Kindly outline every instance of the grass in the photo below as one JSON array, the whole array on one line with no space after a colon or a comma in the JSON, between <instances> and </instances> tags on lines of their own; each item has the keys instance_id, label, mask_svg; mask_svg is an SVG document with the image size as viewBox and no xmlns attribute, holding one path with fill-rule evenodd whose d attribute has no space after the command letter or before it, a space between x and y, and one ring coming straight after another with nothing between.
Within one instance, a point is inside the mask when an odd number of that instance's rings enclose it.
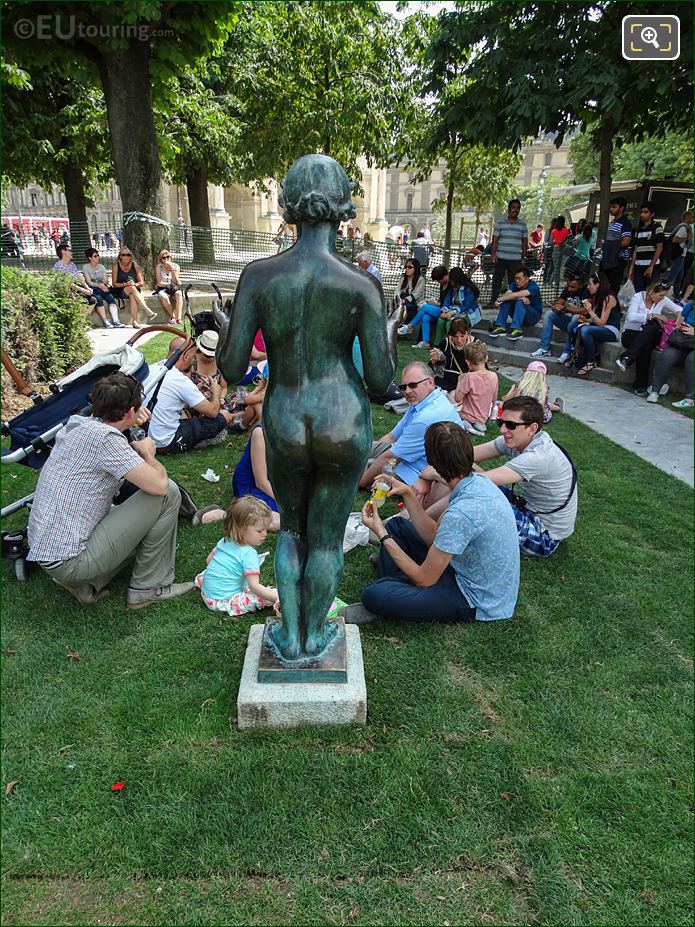
<instances>
[{"instance_id":1,"label":"grass","mask_svg":"<svg viewBox=\"0 0 695 927\"><path fill-rule=\"evenodd\" d=\"M367 727L238 733L234 707L248 629L253 617L232 624L191 597L135 613L123 610L126 575L114 583L113 598L89 610L74 604L40 572L19 587L4 561L3 694L3 783L18 782L4 800L3 924L692 924L692 498L689 488L567 417L556 416L548 429L573 455L579 471L580 512L575 533L548 562L523 561L521 593L514 620L479 626L384 623L362 632L369 701ZM201 504L228 501L230 472L245 442L238 437L229 452L218 447L165 461ZM192 578L220 533L215 524L195 531L181 524L176 578ZM372 575L366 548L349 553L339 596L353 602ZM3 503L30 490L33 474L16 467L16 480L4 476ZM375 433L382 434L395 420L375 406ZM209 465L223 476L214 486L199 479ZM153 357L162 340L145 346ZM26 521L20 513L2 527ZM419 353L404 347L401 360Z\"/></svg>"}]
</instances>

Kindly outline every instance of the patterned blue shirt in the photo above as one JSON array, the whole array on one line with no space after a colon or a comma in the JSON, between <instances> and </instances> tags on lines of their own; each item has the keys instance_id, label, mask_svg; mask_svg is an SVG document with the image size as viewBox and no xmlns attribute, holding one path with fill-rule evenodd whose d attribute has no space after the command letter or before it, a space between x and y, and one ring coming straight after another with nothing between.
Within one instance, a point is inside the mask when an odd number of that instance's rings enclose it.
<instances>
[{"instance_id":1,"label":"patterned blue shirt","mask_svg":"<svg viewBox=\"0 0 695 927\"><path fill-rule=\"evenodd\" d=\"M485 476L472 474L459 482L451 493L448 505L443 515L433 543L441 551L453 554L450 563L455 572L458 586L470 605L476 608L476 619L482 621L512 618L518 594L520 567L520 559L516 520L511 506L501 491Z\"/></svg>"}]
</instances>

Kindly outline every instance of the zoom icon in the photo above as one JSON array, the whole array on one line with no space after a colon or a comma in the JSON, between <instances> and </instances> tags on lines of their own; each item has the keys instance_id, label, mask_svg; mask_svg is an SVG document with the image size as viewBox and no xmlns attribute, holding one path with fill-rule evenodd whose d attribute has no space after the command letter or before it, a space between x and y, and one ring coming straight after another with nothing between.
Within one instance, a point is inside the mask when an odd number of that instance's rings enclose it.
<instances>
[{"instance_id":1,"label":"zoom icon","mask_svg":"<svg viewBox=\"0 0 695 927\"><path fill-rule=\"evenodd\" d=\"M647 15L630 15L624 17L622 23L622 51L624 59L640 61L676 60L680 54L680 22L678 16L668 15L651 16Z\"/></svg>"}]
</instances>

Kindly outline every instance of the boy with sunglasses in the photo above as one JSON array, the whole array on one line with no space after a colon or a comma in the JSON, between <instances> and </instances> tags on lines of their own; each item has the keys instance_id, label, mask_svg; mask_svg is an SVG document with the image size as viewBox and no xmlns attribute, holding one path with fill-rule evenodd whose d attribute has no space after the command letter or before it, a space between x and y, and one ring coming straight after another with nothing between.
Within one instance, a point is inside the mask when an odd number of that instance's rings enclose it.
<instances>
[{"instance_id":1,"label":"boy with sunglasses","mask_svg":"<svg viewBox=\"0 0 695 927\"><path fill-rule=\"evenodd\" d=\"M508 462L494 469L485 471L475 467L502 490L513 505L521 552L533 556L547 557L555 551L561 542L573 533L577 511L576 471L570 457L542 430L544 409L542 405L532 397L520 396L507 400L502 407L502 413L497 421L501 434L494 440L474 447L475 464L502 456L509 456ZM509 486L520 483L520 495L515 495Z\"/></svg>"}]
</instances>

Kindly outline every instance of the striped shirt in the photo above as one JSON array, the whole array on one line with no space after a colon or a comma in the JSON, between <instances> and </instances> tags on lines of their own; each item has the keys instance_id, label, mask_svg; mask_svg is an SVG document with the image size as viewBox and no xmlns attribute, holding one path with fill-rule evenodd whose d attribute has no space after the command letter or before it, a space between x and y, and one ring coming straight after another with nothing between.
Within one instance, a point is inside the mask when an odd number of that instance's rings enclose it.
<instances>
[{"instance_id":1,"label":"striped shirt","mask_svg":"<svg viewBox=\"0 0 695 927\"><path fill-rule=\"evenodd\" d=\"M73 558L84 549L93 531L109 512L113 497L119 489L126 474L143 463L142 458L130 447L125 434L96 418L87 418L75 415L69 419L64 429L57 435L54 447L40 474L28 524L29 560L46 563Z\"/></svg>"},{"instance_id":2,"label":"striped shirt","mask_svg":"<svg viewBox=\"0 0 695 927\"><path fill-rule=\"evenodd\" d=\"M636 266L646 266L650 265L655 253L657 245L664 243L664 234L662 226L657 223L652 223L646 226L640 224L637 230L633 235L633 246Z\"/></svg>"},{"instance_id":3,"label":"striped shirt","mask_svg":"<svg viewBox=\"0 0 695 927\"><path fill-rule=\"evenodd\" d=\"M506 218L497 221L494 228L493 237L498 239L496 255L500 260L521 261L522 253L522 239L528 239L528 232L526 224L523 220L518 219L514 223Z\"/></svg>"}]
</instances>

